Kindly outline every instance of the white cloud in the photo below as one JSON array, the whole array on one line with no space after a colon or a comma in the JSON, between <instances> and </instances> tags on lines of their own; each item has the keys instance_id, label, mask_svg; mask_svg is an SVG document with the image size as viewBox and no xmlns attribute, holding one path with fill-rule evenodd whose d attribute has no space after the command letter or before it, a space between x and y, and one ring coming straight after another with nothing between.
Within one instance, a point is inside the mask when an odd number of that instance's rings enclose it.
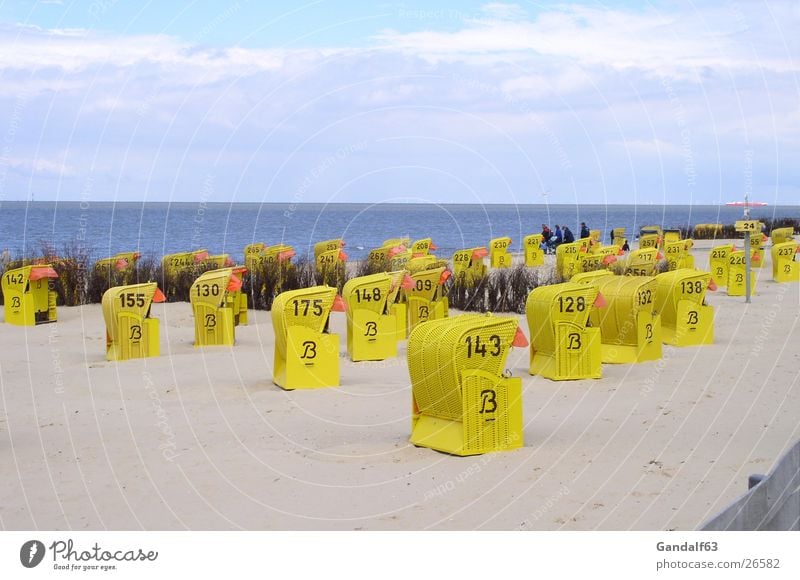
<instances>
[{"instance_id":1,"label":"white cloud","mask_svg":"<svg viewBox=\"0 0 800 580\"><path fill-rule=\"evenodd\" d=\"M61 159L55 158L46 158L40 157L29 159L12 157L8 159L8 165L19 172L36 174L51 177L73 177L76 173L74 168L64 163L63 158L66 156L62 153L56 157L61 157Z\"/></svg>"},{"instance_id":2,"label":"white cloud","mask_svg":"<svg viewBox=\"0 0 800 580\"><path fill-rule=\"evenodd\" d=\"M546 96L561 96L588 88L592 85L592 81L588 73L580 68L572 65L567 65L559 70L541 74L532 73L507 79L502 82L501 89L504 93L517 98L537 99Z\"/></svg>"},{"instance_id":3,"label":"white cloud","mask_svg":"<svg viewBox=\"0 0 800 580\"><path fill-rule=\"evenodd\" d=\"M658 157L675 157L683 155L684 153L680 146L670 142L665 141L659 138L652 138L650 139L631 139L623 141L613 141L608 144L612 147L615 147L625 152L635 156Z\"/></svg>"},{"instance_id":4,"label":"white cloud","mask_svg":"<svg viewBox=\"0 0 800 580\"><path fill-rule=\"evenodd\" d=\"M486 4L481 7L481 12L485 15L487 19L510 20L526 18L527 14L523 8L516 4L495 2Z\"/></svg>"},{"instance_id":5,"label":"white cloud","mask_svg":"<svg viewBox=\"0 0 800 580\"><path fill-rule=\"evenodd\" d=\"M617 69L635 69L683 77L694 76L704 68L729 70L769 70L777 72L798 72L800 64L782 49L780 39L766 39L767 54L755 53L741 29L742 14L718 9L703 13L694 12L662 14L653 9L637 12L566 5L543 13L533 20L514 18L511 11L500 11L506 18L466 20L463 28L454 32L427 30L404 33L388 30L377 35L374 39L383 47L419 56L433 62L447 61L486 62L488 56L497 61L517 62L538 57L565 59L584 65L609 67Z\"/></svg>"},{"instance_id":6,"label":"white cloud","mask_svg":"<svg viewBox=\"0 0 800 580\"><path fill-rule=\"evenodd\" d=\"M143 66L156 66L188 82L215 82L222 78L233 78L281 69L289 61L322 59L336 53L338 49L318 50L251 49L234 47L219 49L200 48L165 35L147 35L120 37L107 36L80 29L42 30L26 26L11 30L0 31L0 49L4 57L0 63L0 70L33 72L52 69L71 75L103 67L129 70Z\"/></svg>"}]
</instances>

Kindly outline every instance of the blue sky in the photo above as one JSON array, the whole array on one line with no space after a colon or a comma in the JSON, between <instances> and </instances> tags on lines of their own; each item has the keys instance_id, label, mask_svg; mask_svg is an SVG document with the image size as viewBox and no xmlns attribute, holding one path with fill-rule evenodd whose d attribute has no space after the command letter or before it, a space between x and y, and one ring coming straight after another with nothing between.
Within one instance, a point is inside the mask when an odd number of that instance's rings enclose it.
<instances>
[{"instance_id":1,"label":"blue sky","mask_svg":"<svg viewBox=\"0 0 800 580\"><path fill-rule=\"evenodd\" d=\"M0 201L26 198L72 200L362 202L411 201L487 203L718 203L744 197L776 204L800 202L800 40L800 8L796 2L559 3L555 2L273 2L192 2L52 1L0 3Z\"/></svg>"}]
</instances>

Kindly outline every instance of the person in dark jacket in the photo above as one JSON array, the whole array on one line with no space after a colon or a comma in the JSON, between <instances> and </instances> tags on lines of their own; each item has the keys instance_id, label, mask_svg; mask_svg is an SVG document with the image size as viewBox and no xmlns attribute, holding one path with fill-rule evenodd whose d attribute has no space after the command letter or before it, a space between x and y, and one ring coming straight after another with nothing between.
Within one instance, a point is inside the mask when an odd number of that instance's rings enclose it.
<instances>
[{"instance_id":1,"label":"person in dark jacket","mask_svg":"<svg viewBox=\"0 0 800 580\"><path fill-rule=\"evenodd\" d=\"M550 239L548 243L549 247L553 250L559 245L563 242L563 237L561 229L559 225L555 225L555 231L553 235Z\"/></svg>"},{"instance_id":2,"label":"person in dark jacket","mask_svg":"<svg viewBox=\"0 0 800 580\"><path fill-rule=\"evenodd\" d=\"M571 231L568 226L564 225L563 228L563 242L566 243L573 243L575 240L574 235Z\"/></svg>"},{"instance_id":3,"label":"person in dark jacket","mask_svg":"<svg viewBox=\"0 0 800 580\"><path fill-rule=\"evenodd\" d=\"M581 222L580 238L586 238L590 237L590 231L585 222Z\"/></svg>"}]
</instances>

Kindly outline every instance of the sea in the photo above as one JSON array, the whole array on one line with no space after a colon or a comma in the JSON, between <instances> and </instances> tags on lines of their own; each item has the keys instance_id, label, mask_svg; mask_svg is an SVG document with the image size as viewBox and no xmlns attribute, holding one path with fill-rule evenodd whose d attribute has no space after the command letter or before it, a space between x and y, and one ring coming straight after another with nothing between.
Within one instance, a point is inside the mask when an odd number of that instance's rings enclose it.
<instances>
[{"instance_id":1,"label":"sea","mask_svg":"<svg viewBox=\"0 0 800 580\"><path fill-rule=\"evenodd\" d=\"M178 203L3 201L0 205L0 252L11 257L37 255L46 244L59 252L68 247L88 253L90 257L101 258L125 251L136 251L159 258L164 254L201 249L213 254L230 254L235 261L241 262L244 246L256 241L270 245L281 243L293 246L300 257L312 253L314 242L336 238L344 238L349 259L361 259L388 238L405 237L416 239L431 237L438 248L437 253L446 256L459 249L487 245L490 239L503 236L512 237L512 250L519 250L522 237L541 231L542 224L569 226L577 236L580 222L586 222L590 229L600 229L606 242L612 228L625 227L631 240L642 227L656 224L664 228L680 228L702 223L730 224L743 217L743 208L714 205L534 205L346 204L222 203L191 202ZM800 218L800 205L750 208L751 218Z\"/></svg>"}]
</instances>

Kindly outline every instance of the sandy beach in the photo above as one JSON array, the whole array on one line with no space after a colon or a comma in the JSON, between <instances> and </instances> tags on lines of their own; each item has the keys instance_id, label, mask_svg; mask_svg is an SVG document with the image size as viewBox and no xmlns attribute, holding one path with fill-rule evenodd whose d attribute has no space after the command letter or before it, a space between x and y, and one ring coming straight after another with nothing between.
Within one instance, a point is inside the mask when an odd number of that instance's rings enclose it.
<instances>
[{"instance_id":1,"label":"sandy beach","mask_svg":"<svg viewBox=\"0 0 800 580\"><path fill-rule=\"evenodd\" d=\"M194 348L192 311L189 303L155 304L151 314L161 320L161 357L117 363L105 361L105 331L100 304L58 309L59 322L30 328L0 325L0 529L218 530L247 529L685 530L694 529L746 490L748 474L768 472L776 458L800 436L800 284L774 284L768 257L751 304L720 291L709 293L708 301L715 309L715 345L703 347L665 348L663 360L635 365L603 365L603 379L556 382L528 375L528 349L513 349L506 366L524 382L524 448L515 451L460 458L409 445L411 396L403 342L397 359L354 364L345 356L345 315L333 313L331 330L341 335L341 388L287 392L272 384L273 334L269 312L250 310L250 325L237 327L235 347ZM693 252L698 267L706 267L709 243L698 242Z\"/></svg>"}]
</instances>

